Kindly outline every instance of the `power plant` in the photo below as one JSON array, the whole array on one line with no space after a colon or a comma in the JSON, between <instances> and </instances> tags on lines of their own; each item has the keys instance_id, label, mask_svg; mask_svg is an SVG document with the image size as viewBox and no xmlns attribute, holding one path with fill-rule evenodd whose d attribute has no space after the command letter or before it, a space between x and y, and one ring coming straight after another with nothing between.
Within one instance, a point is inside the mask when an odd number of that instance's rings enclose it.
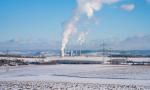
<instances>
[{"instance_id":1,"label":"power plant","mask_svg":"<svg viewBox=\"0 0 150 90\"><path fill-rule=\"evenodd\" d=\"M65 52L64 50L60 50L60 57L65 57L65 54L68 58L68 56L71 57L77 56L81 56L81 50L69 50Z\"/></svg>"}]
</instances>

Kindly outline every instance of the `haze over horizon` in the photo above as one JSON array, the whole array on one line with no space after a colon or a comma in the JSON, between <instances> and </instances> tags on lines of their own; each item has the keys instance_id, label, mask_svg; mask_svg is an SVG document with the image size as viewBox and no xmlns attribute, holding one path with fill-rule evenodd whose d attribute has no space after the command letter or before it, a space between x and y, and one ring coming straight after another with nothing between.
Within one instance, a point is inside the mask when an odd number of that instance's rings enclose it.
<instances>
[{"instance_id":1,"label":"haze over horizon","mask_svg":"<svg viewBox=\"0 0 150 90\"><path fill-rule=\"evenodd\" d=\"M0 0L0 50L13 49L60 49L60 45L62 37L62 34L64 30L63 25L65 25L68 19L73 15L74 11L77 6L76 0ZM87 49L95 49L99 48L103 41L107 44L108 48L128 50L150 50L150 24L149 26L150 20L150 4L149 0L116 0L116 3L110 5L104 4L100 11L95 12L94 16L91 18L89 18L85 15L82 16L78 26L78 30L73 33L68 46L67 44L67 49L74 48L72 49L77 49L81 47L77 42L78 34L86 30L89 33L85 37L85 42L82 47L82 48Z\"/></svg>"}]
</instances>

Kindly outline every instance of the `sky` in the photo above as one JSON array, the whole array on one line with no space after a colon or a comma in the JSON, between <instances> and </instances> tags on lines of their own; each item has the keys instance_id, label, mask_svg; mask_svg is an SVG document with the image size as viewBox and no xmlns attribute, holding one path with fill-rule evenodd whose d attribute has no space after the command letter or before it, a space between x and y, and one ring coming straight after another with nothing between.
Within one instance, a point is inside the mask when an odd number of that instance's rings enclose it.
<instances>
[{"instance_id":1,"label":"sky","mask_svg":"<svg viewBox=\"0 0 150 90\"><path fill-rule=\"evenodd\" d=\"M61 42L62 36L62 34L64 30L63 26L69 19L73 14L75 9L77 6L77 1L75 0L0 0L0 44L1 42L0 48L4 48L6 43L11 42L11 44L15 42L16 43L20 41L22 41L30 43L33 41L44 42L48 42L52 41L58 44ZM89 19L86 15L82 15L82 19L79 23L79 29L74 35L70 42L76 42L75 38L77 33L81 32L87 29L88 33L87 37L85 38L87 43L88 42L100 40L110 40L116 41L117 39L119 43L129 41L133 41L133 37L137 43L138 44L142 44L138 46L136 46L129 44L128 50L131 45L133 49L135 46L136 48L134 49L150 49L150 43L147 43L149 39L150 35L150 1L148 0L118 0L118 2L111 5L103 5L102 9L98 11L95 12L93 17ZM141 38L143 40L144 38L144 44L140 42ZM52 45L55 46L59 47L59 45ZM132 40L128 40L128 39L132 39Z\"/></svg>"}]
</instances>

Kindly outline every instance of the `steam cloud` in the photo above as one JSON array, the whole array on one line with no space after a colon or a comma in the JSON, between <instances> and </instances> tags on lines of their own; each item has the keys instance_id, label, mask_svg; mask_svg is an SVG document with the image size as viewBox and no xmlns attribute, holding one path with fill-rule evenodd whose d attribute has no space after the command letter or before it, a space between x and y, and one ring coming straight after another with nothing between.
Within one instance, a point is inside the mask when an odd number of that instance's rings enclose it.
<instances>
[{"instance_id":1,"label":"steam cloud","mask_svg":"<svg viewBox=\"0 0 150 90\"><path fill-rule=\"evenodd\" d=\"M77 30L77 29L76 25L77 26L79 21L80 21L81 16L85 14L88 18L91 18L94 14L95 11L99 11L102 7L103 4L111 4L116 2L119 0L77 0L77 4L78 4L77 8L75 10L74 14L69 20L64 27L64 30L62 39L61 50L62 56L64 56L64 50L69 40L72 33Z\"/></svg>"},{"instance_id":2,"label":"steam cloud","mask_svg":"<svg viewBox=\"0 0 150 90\"><path fill-rule=\"evenodd\" d=\"M134 4L125 4L121 6L122 9L127 11L131 11L134 10L135 6Z\"/></svg>"},{"instance_id":3,"label":"steam cloud","mask_svg":"<svg viewBox=\"0 0 150 90\"><path fill-rule=\"evenodd\" d=\"M79 45L83 45L84 42L85 44L85 38L88 33L88 31L84 31L86 32L82 32L80 33L78 38L77 41L79 44Z\"/></svg>"}]
</instances>

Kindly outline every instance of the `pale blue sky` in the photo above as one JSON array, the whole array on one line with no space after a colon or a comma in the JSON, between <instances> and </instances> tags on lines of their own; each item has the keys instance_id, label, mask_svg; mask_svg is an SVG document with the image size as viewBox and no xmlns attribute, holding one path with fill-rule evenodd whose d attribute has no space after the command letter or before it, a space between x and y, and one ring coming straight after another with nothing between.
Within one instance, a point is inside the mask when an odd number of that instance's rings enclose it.
<instances>
[{"instance_id":1,"label":"pale blue sky","mask_svg":"<svg viewBox=\"0 0 150 90\"><path fill-rule=\"evenodd\" d=\"M76 7L76 0L0 0L0 41L3 41L11 39L19 39L17 38L26 39L44 39L49 40L60 41L61 39L61 35L63 31L62 24L68 20L72 15L73 11ZM139 35L149 35L150 33L150 4L145 1L147 0L119 0L121 1L111 6L105 5L102 9L102 10L95 13L95 18L94 18L98 23L97 25L93 24L89 27L90 29L87 40L99 39L115 37L116 38L123 39L134 36ZM121 4L134 4L135 6L134 10L130 11L127 11L120 8ZM82 25L82 23L79 24Z\"/></svg>"}]
</instances>

